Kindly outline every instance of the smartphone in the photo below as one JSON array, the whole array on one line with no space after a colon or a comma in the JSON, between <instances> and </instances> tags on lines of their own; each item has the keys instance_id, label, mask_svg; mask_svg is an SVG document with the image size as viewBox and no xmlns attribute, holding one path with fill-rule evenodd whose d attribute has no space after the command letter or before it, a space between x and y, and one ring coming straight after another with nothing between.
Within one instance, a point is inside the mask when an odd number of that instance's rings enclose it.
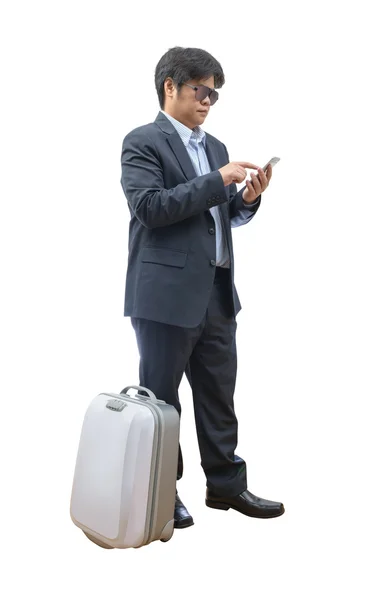
<instances>
[{"instance_id":1,"label":"smartphone","mask_svg":"<svg viewBox=\"0 0 365 600\"><path fill-rule=\"evenodd\" d=\"M276 165L280 160L281 159L277 157L273 157L270 161L267 162L263 168L264 171L266 171L266 170L271 163L272 167Z\"/></svg>"}]
</instances>

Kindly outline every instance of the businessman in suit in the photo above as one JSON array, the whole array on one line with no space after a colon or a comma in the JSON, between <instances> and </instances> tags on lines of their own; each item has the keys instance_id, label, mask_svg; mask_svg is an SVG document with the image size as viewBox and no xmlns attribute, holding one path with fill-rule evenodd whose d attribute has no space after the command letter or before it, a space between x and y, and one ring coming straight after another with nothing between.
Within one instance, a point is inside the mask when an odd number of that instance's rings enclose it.
<instances>
[{"instance_id":1,"label":"businessman in suit","mask_svg":"<svg viewBox=\"0 0 365 600\"><path fill-rule=\"evenodd\" d=\"M122 151L122 187L130 210L128 267L126 277L124 316L130 316L136 336L140 357L139 371L140 385L150 388L159 398L171 404L181 413L178 389L184 372L192 388L195 421L202 466L206 477L206 506L226 510L232 508L248 516L266 518L280 516L284 511L283 503L258 498L247 489L246 462L235 453L237 442L237 422L233 400L237 368L236 341L236 316L241 307L234 282L234 262L231 228L246 224L254 217L261 203L261 195L268 185L272 175L271 165L265 172L255 164L247 162L231 162L225 145L200 127L218 98L217 88L221 88L225 80L221 65L212 55L202 49L174 47L165 53L156 66L155 83L161 110L154 121L134 129L124 137ZM176 491L175 528L184 528L193 524L193 519ZM183 469L182 451L179 445L177 480L182 477ZM246 167L258 170L248 182ZM246 180L246 185L238 192L236 184Z\"/></svg>"}]
</instances>

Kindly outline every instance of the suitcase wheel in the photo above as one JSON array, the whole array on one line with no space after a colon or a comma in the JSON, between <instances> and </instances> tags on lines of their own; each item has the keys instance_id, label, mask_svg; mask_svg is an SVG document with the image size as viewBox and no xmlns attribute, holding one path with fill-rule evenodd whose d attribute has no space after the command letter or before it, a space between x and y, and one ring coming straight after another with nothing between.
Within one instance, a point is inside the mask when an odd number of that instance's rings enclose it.
<instances>
[{"instance_id":1,"label":"suitcase wheel","mask_svg":"<svg viewBox=\"0 0 365 600\"><path fill-rule=\"evenodd\" d=\"M95 538L88 533L83 530L82 530L86 537L94 543L99 546L106 549L113 549L113 547L109 545L108 545L101 541Z\"/></svg>"},{"instance_id":2,"label":"suitcase wheel","mask_svg":"<svg viewBox=\"0 0 365 600\"><path fill-rule=\"evenodd\" d=\"M169 541L171 538L174 532L174 521L172 518L165 526L161 533L160 541L165 542Z\"/></svg>"}]
</instances>

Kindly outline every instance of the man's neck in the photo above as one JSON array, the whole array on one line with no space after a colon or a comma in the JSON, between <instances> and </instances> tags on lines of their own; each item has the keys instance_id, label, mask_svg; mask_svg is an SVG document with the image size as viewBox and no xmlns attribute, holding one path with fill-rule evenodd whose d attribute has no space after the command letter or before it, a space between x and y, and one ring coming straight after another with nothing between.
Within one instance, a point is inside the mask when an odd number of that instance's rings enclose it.
<instances>
[{"instance_id":1,"label":"man's neck","mask_svg":"<svg viewBox=\"0 0 365 600\"><path fill-rule=\"evenodd\" d=\"M193 130L195 126L192 127L191 125L184 122L175 115L170 112L166 109L162 109L162 111L166 113L171 117L178 121L180 123L184 125L190 129Z\"/></svg>"}]
</instances>

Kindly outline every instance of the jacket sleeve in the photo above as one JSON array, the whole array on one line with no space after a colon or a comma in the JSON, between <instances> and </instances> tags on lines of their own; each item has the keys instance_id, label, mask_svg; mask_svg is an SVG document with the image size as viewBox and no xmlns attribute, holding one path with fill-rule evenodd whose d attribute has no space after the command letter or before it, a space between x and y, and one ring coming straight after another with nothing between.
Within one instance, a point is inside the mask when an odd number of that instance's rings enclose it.
<instances>
[{"instance_id":1,"label":"jacket sleeve","mask_svg":"<svg viewBox=\"0 0 365 600\"><path fill-rule=\"evenodd\" d=\"M237 186L235 183L231 183L229 187L229 212L231 223L231 227L237 227L247 223L251 220L256 213L261 203L261 193L253 203L249 205L244 203L242 195L246 186L245 186L237 192ZM229 162L229 156L225 144L224 146L227 156L227 162Z\"/></svg>"},{"instance_id":2,"label":"jacket sleeve","mask_svg":"<svg viewBox=\"0 0 365 600\"><path fill-rule=\"evenodd\" d=\"M163 168L157 151L151 139L144 134L132 131L124 138L121 159L122 172L121 184L131 210L138 220L148 229L167 226L183 220L207 210L214 206L228 201L222 176L218 170L200 176L169 189L165 188Z\"/></svg>"}]
</instances>

